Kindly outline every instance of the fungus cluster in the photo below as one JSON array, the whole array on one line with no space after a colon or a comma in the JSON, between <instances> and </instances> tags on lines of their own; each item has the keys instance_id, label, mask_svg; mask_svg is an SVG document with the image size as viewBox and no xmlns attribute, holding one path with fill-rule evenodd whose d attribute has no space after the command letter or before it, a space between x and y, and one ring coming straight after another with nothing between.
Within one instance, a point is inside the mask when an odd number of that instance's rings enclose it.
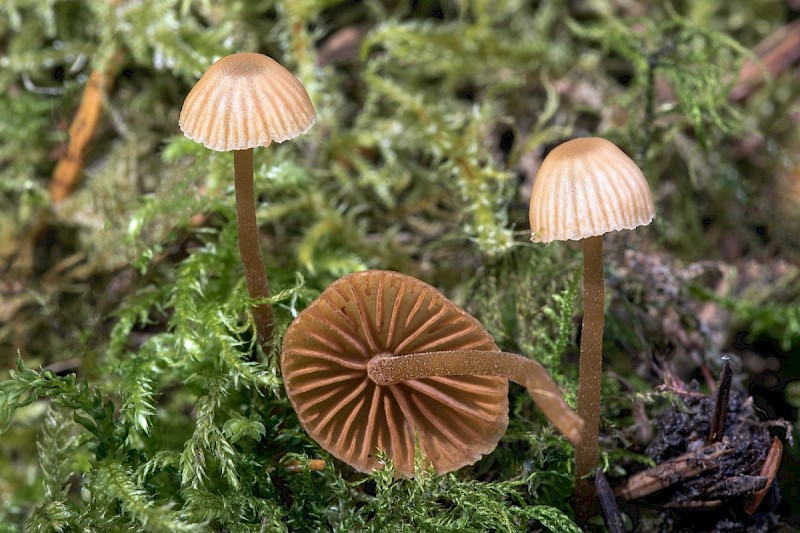
<instances>
[{"instance_id":1,"label":"fungus cluster","mask_svg":"<svg viewBox=\"0 0 800 533\"><path fill-rule=\"evenodd\" d=\"M398 474L411 476L420 451L438 474L471 464L495 448L508 423L508 378L522 384L554 426L576 446L576 496L580 515L593 498L586 478L597 465L604 314L603 233L645 225L655 216L651 194L642 172L631 159L609 141L595 137L568 141L549 152L536 177L531 194L530 221L533 241L581 240L584 258L583 298L584 304L577 414L570 409L544 368L532 359L501 351L480 323L428 284L398 273L382 271L357 272L335 282L292 322L283 340L281 363L287 393L305 430L330 453L363 472L379 467L379 451L391 459ZM258 242L253 183L253 148L287 140L307 131L317 119L312 103L298 79L269 57L253 53L239 53L219 59L200 79L185 100L178 123L186 136L215 151L233 151L238 238L248 291L254 300L269 297L269 287ZM261 302L252 309L259 339L263 347L272 335L272 309Z\"/></svg>"}]
</instances>

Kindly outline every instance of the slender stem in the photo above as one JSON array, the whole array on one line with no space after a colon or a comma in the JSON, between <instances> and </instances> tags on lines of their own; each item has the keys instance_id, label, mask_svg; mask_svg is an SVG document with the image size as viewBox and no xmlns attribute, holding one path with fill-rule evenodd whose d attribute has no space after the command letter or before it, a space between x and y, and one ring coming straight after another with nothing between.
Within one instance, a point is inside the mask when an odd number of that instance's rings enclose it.
<instances>
[{"instance_id":1,"label":"slender stem","mask_svg":"<svg viewBox=\"0 0 800 533\"><path fill-rule=\"evenodd\" d=\"M579 523L585 523L595 513L597 502L595 491L587 476L594 472L598 462L598 438L600 419L600 409L602 366L602 346L604 319L603 245L601 236L594 236L582 240L584 260L583 287L584 313L581 340L577 413L584 421L580 442L575 449L575 504Z\"/></svg>"},{"instance_id":2,"label":"slender stem","mask_svg":"<svg viewBox=\"0 0 800 533\"><path fill-rule=\"evenodd\" d=\"M575 445L579 438L583 422L565 402L560 391L545 369L538 362L513 353L472 350L456 350L450 351L429 352L396 356L388 355L381 355L371 358L367 368L368 376L378 385L387 385L403 381L439 376L462 375L473 375L505 377L525 386L533 399L551 423Z\"/></svg>"},{"instance_id":3,"label":"slender stem","mask_svg":"<svg viewBox=\"0 0 800 533\"><path fill-rule=\"evenodd\" d=\"M258 237L258 230L256 221L253 176L253 149L234 151L235 191L238 241L248 292L251 298L268 298L270 294L263 259L260 252ZM270 304L259 304L254 306L252 310L259 342L265 350L272 334L273 313Z\"/></svg>"}]
</instances>

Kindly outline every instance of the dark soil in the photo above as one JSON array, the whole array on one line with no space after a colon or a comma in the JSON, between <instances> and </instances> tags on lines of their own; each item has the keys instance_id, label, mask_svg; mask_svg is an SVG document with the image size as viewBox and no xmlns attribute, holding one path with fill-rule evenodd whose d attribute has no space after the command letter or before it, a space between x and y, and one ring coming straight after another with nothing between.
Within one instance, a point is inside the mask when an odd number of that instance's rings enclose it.
<instances>
[{"instance_id":1,"label":"dark soil","mask_svg":"<svg viewBox=\"0 0 800 533\"><path fill-rule=\"evenodd\" d=\"M760 418L754 407L753 398L731 390L725 422L720 441L711 445L708 441L717 398L691 391L676 391L676 401L655 421L659 433L644 451L657 465L650 480L660 476L660 483L667 486L658 490L635 487L644 483L634 475L618 490L631 489L651 493L634 499L623 509L634 521L636 531L696 532L701 531L726 532L772 532L778 527L779 517L774 511L781 499L777 483L772 483L760 474L774 437L786 438L785 424L781 421L765 421ZM753 492L770 485L765 497L752 516L745 511L754 498ZM685 459L679 468L663 469L681 455Z\"/></svg>"}]
</instances>

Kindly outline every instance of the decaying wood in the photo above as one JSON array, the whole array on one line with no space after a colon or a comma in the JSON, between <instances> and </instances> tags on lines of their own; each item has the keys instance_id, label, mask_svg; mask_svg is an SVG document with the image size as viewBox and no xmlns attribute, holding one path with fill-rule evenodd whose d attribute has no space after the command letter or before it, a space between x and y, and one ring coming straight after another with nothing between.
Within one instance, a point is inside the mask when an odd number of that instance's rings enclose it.
<instances>
[{"instance_id":1,"label":"decaying wood","mask_svg":"<svg viewBox=\"0 0 800 533\"><path fill-rule=\"evenodd\" d=\"M729 95L730 99L736 101L745 99L759 86L765 81L765 74L772 76L780 74L800 59L800 19L782 27L770 35L755 47L753 52L758 57L758 61L751 59L745 62L739 72L736 82Z\"/></svg>"},{"instance_id":2,"label":"decaying wood","mask_svg":"<svg viewBox=\"0 0 800 533\"><path fill-rule=\"evenodd\" d=\"M313 472L323 471L326 465L325 461L321 459L309 459L307 465L297 460L291 460L286 462L285 466L288 471L293 472L300 472L306 470Z\"/></svg>"},{"instance_id":3,"label":"decaying wood","mask_svg":"<svg viewBox=\"0 0 800 533\"><path fill-rule=\"evenodd\" d=\"M773 436L773 441L766 459L760 470L760 476L766 479L764 486L754 492L752 498L744 508L748 515L752 515L757 509L766 495L776 476L781 463L783 447L781 440Z\"/></svg>"},{"instance_id":4,"label":"decaying wood","mask_svg":"<svg viewBox=\"0 0 800 533\"><path fill-rule=\"evenodd\" d=\"M663 505L664 508L672 509L695 510L705 510L718 508L722 506L722 500L696 500L698 501L674 502L668 502Z\"/></svg>"},{"instance_id":5,"label":"decaying wood","mask_svg":"<svg viewBox=\"0 0 800 533\"><path fill-rule=\"evenodd\" d=\"M736 497L745 494L751 493L767 487L767 478L760 476L736 475L721 480L706 488L702 499L692 500L687 501L683 500L674 500L664 504L665 508L689 510L705 510L718 508L722 506L724 499Z\"/></svg>"},{"instance_id":6,"label":"decaying wood","mask_svg":"<svg viewBox=\"0 0 800 533\"><path fill-rule=\"evenodd\" d=\"M763 488L767 482L767 478L760 476L740 475L736 475L721 480L708 487L706 495L712 498L726 498L738 496L742 494L752 493Z\"/></svg>"},{"instance_id":7,"label":"decaying wood","mask_svg":"<svg viewBox=\"0 0 800 533\"><path fill-rule=\"evenodd\" d=\"M708 445L668 460L654 467L631 476L624 485L618 488L615 492L617 496L629 501L644 497L676 484L695 477L706 471L716 467L716 459L735 451L726 438L718 442Z\"/></svg>"},{"instance_id":8,"label":"decaying wood","mask_svg":"<svg viewBox=\"0 0 800 533\"><path fill-rule=\"evenodd\" d=\"M709 444L719 442L723 435L730 397L730 392L732 381L732 372L729 357L723 357L724 365L720 376L715 405L711 421L710 431L706 442Z\"/></svg>"},{"instance_id":9,"label":"decaying wood","mask_svg":"<svg viewBox=\"0 0 800 533\"><path fill-rule=\"evenodd\" d=\"M613 492L608 482L603 473L602 469L598 468L596 472L595 481L595 487L603 516L608 530L612 533L624 533L623 521Z\"/></svg>"},{"instance_id":10,"label":"decaying wood","mask_svg":"<svg viewBox=\"0 0 800 533\"><path fill-rule=\"evenodd\" d=\"M617 496L629 501L656 495L645 505L656 505L660 508L687 511L706 511L723 508L733 502L741 509L742 501L746 502L744 511L752 515L761 503L774 479L780 464L782 444L779 439L770 437L768 428L777 422L761 422L754 411L752 397L744 397L731 389L732 372L729 360L726 356L715 395L706 395L688 390L678 381L673 392L683 397L686 411L675 409L667 411L660 419L661 435L648 448L648 455L658 463L655 467L633 475L615 492ZM782 424L776 424L790 435L791 429ZM692 450L675 457L671 455L685 449Z\"/></svg>"},{"instance_id":11,"label":"decaying wood","mask_svg":"<svg viewBox=\"0 0 800 533\"><path fill-rule=\"evenodd\" d=\"M87 82L76 114L69 129L70 140L65 153L58 162L52 175L49 185L50 196L53 203L59 203L73 191L81 181L82 172L85 156L100 119L103 102L111 88L114 79L122 63L123 53L119 51L111 60L105 70L96 70L91 73Z\"/></svg>"}]
</instances>

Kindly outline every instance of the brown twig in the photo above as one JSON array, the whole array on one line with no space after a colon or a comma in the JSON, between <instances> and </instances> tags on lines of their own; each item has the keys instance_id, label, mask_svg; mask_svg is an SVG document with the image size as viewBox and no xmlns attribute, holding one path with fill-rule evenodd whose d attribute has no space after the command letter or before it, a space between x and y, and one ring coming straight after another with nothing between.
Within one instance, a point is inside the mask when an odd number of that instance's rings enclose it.
<instances>
[{"instance_id":1,"label":"brown twig","mask_svg":"<svg viewBox=\"0 0 800 533\"><path fill-rule=\"evenodd\" d=\"M681 482L695 477L705 471L716 467L716 459L735 451L724 438L721 442L717 442L668 460L654 467L631 476L624 486L620 487L615 491L616 495L626 500L632 500L644 497Z\"/></svg>"},{"instance_id":2,"label":"brown twig","mask_svg":"<svg viewBox=\"0 0 800 533\"><path fill-rule=\"evenodd\" d=\"M713 498L728 498L747 493L752 493L763 488L767 481L765 477L739 474L739 475L727 477L718 481L706 489L705 496Z\"/></svg>"},{"instance_id":3,"label":"brown twig","mask_svg":"<svg viewBox=\"0 0 800 533\"><path fill-rule=\"evenodd\" d=\"M735 84L729 94L729 98L734 101L739 101L745 99L759 86L765 81L765 74L775 76L783 72L800 59L800 19L782 27L770 35L755 47L753 51L759 61L750 59L743 64L740 70Z\"/></svg>"},{"instance_id":4,"label":"brown twig","mask_svg":"<svg viewBox=\"0 0 800 533\"><path fill-rule=\"evenodd\" d=\"M59 203L70 194L80 184L85 156L100 119L102 104L122 63L124 52L118 51L109 62L104 70L96 70L91 73L87 82L78 108L69 130L70 139L65 153L58 162L53 172L49 186L50 197L53 203Z\"/></svg>"},{"instance_id":5,"label":"brown twig","mask_svg":"<svg viewBox=\"0 0 800 533\"><path fill-rule=\"evenodd\" d=\"M596 472L595 481L595 487L601 510L607 527L610 533L625 533L622 518L613 492L601 469L599 467Z\"/></svg>"},{"instance_id":6,"label":"brown twig","mask_svg":"<svg viewBox=\"0 0 800 533\"><path fill-rule=\"evenodd\" d=\"M285 466L288 471L293 472L299 472L305 470L313 472L322 471L325 469L326 464L324 460L320 459L309 459L307 464L294 459L286 462Z\"/></svg>"},{"instance_id":7,"label":"brown twig","mask_svg":"<svg viewBox=\"0 0 800 533\"><path fill-rule=\"evenodd\" d=\"M752 515L757 510L771 486L777 474L782 458L783 445L780 439L773 437L773 441L765 461L760 470L760 476L767 478L766 485L753 493L752 500L746 505L745 510L748 515Z\"/></svg>"},{"instance_id":8,"label":"brown twig","mask_svg":"<svg viewBox=\"0 0 800 533\"><path fill-rule=\"evenodd\" d=\"M732 371L730 365L729 357L723 357L724 366L720 376L719 385L717 391L716 400L709 433L706 443L711 444L720 441L724 432L725 421L727 416L732 378Z\"/></svg>"}]
</instances>

